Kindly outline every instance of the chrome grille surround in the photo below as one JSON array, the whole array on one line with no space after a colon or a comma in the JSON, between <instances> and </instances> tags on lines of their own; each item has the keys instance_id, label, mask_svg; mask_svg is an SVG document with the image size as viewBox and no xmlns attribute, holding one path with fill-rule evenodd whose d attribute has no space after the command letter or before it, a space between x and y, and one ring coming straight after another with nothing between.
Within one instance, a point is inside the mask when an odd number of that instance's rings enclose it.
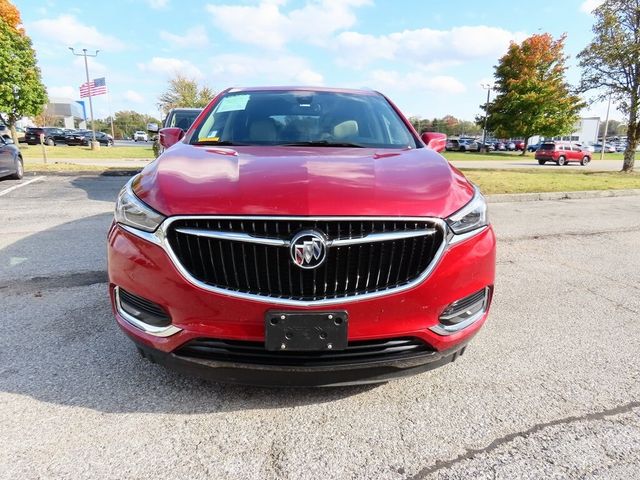
<instances>
[{"instance_id":1,"label":"chrome grille surround","mask_svg":"<svg viewBox=\"0 0 640 480\"><path fill-rule=\"evenodd\" d=\"M413 288L424 281L436 267L448 246L463 240L462 236L453 235L443 219L431 217L405 217L381 216L377 217L359 216L255 216L213 215L181 215L167 218L154 233L143 232L124 225L119 226L135 235L158 245L164 249L174 265L183 277L192 284L202 289L227 296L249 300L273 304L296 306L315 306L335 304L366 300L397 293ZM241 292L215 286L201 281L189 272L181 262L170 244L168 237L169 230L173 223L181 220L222 220L263 221L267 220L284 221L363 222L379 221L416 222L429 223L431 227L439 231L443 239L429 264L418 277L409 282L399 286L378 291L341 297L316 300L300 300ZM287 242L280 240L266 239L266 243L273 245L288 246ZM261 243L261 237L255 237L256 243ZM234 239L240 241L254 240L243 238ZM360 239L356 239L356 243L364 243Z\"/></svg>"}]
</instances>

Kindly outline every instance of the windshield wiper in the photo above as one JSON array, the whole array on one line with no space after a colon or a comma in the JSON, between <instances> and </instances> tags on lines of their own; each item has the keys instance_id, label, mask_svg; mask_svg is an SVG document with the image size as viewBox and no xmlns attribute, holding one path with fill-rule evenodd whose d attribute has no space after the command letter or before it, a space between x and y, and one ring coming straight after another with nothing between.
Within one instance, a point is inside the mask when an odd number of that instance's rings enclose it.
<instances>
[{"instance_id":1,"label":"windshield wiper","mask_svg":"<svg viewBox=\"0 0 640 480\"><path fill-rule=\"evenodd\" d=\"M238 142L228 141L221 141L205 140L201 140L203 141L198 141L191 144L194 145L206 145L229 146L248 146L252 144Z\"/></svg>"},{"instance_id":2,"label":"windshield wiper","mask_svg":"<svg viewBox=\"0 0 640 480\"><path fill-rule=\"evenodd\" d=\"M278 144L278 146L309 146L332 147L360 148L365 148L365 146L359 144L346 142L332 142L325 140L319 140L317 141L305 141L288 143L282 144Z\"/></svg>"}]
</instances>

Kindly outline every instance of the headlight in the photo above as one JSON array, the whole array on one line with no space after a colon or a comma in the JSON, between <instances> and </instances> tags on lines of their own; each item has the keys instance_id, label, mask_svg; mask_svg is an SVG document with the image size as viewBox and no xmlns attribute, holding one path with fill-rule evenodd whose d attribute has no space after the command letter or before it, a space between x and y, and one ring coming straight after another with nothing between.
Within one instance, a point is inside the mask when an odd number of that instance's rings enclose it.
<instances>
[{"instance_id":1,"label":"headlight","mask_svg":"<svg viewBox=\"0 0 640 480\"><path fill-rule=\"evenodd\" d=\"M148 206L137 197L133 192L131 185L135 179L135 177L125 185L120 192L117 199L115 211L115 219L117 223L125 225L149 232L155 231L165 218L165 217Z\"/></svg>"},{"instance_id":2,"label":"headlight","mask_svg":"<svg viewBox=\"0 0 640 480\"><path fill-rule=\"evenodd\" d=\"M483 227L489 224L487 206L486 201L476 187L474 196L468 204L448 218L447 222L452 231L456 234L463 234Z\"/></svg>"}]
</instances>

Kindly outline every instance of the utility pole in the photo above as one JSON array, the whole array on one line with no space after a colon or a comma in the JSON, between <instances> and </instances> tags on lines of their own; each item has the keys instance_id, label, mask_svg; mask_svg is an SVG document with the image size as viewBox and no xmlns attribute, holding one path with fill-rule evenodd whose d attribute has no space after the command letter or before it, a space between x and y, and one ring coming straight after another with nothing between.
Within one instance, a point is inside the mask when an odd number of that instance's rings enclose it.
<instances>
[{"instance_id":1,"label":"utility pole","mask_svg":"<svg viewBox=\"0 0 640 480\"><path fill-rule=\"evenodd\" d=\"M608 103L606 116L604 132L603 136L601 149L600 156L600 160L603 160L604 156L606 140L606 138L608 131L609 115L611 103L612 95L610 92Z\"/></svg>"},{"instance_id":2,"label":"utility pole","mask_svg":"<svg viewBox=\"0 0 640 480\"><path fill-rule=\"evenodd\" d=\"M76 53L73 47L69 47L69 48L75 56L80 56L84 57L85 71L86 75L86 79L88 90L89 101L91 122L92 138L91 147L92 150L98 149L99 144L96 141L94 119L92 101L92 96L88 65L87 57L97 57L99 50L96 50L94 54L88 54L86 48L81 50L84 53Z\"/></svg>"},{"instance_id":3,"label":"utility pole","mask_svg":"<svg viewBox=\"0 0 640 480\"><path fill-rule=\"evenodd\" d=\"M487 97L485 107L485 114L483 132L482 148L486 153L488 150L486 146L487 123L488 119L488 108L490 100L490 93L494 86L493 84L484 84L484 83L480 85L482 88L487 90Z\"/></svg>"}]
</instances>

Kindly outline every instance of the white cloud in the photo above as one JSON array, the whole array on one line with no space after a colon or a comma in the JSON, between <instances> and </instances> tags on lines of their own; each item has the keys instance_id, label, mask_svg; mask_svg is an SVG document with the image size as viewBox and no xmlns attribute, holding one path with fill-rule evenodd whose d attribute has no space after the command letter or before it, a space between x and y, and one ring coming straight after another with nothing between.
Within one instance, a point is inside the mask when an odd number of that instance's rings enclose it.
<instances>
[{"instance_id":1,"label":"white cloud","mask_svg":"<svg viewBox=\"0 0 640 480\"><path fill-rule=\"evenodd\" d=\"M580 6L580 11L581 11L588 14L592 14L593 11L597 8L604 3L604 0L585 0Z\"/></svg>"},{"instance_id":2,"label":"white cloud","mask_svg":"<svg viewBox=\"0 0 640 480\"><path fill-rule=\"evenodd\" d=\"M337 54L337 59L340 64L362 67L376 60L403 60L418 63L433 70L479 58L496 58L505 53L510 41L520 41L527 36L521 32L513 32L500 28L480 25L455 27L449 30L438 30L426 28L392 33L378 36L349 31L338 34L334 47Z\"/></svg>"},{"instance_id":3,"label":"white cloud","mask_svg":"<svg viewBox=\"0 0 640 480\"><path fill-rule=\"evenodd\" d=\"M291 40L303 40L310 43L319 44L336 32L351 27L358 21L353 11L354 8L370 4L370 0L319 0L308 3L303 7L284 12L283 8L286 2L282 0L263 0L256 6L230 5L207 5L207 10L212 14L214 24L236 41L278 50Z\"/></svg>"},{"instance_id":4,"label":"white cloud","mask_svg":"<svg viewBox=\"0 0 640 480\"><path fill-rule=\"evenodd\" d=\"M135 91L131 90L127 90L123 95L123 96L126 101L138 104L142 103L146 100L145 99L141 94Z\"/></svg>"},{"instance_id":5,"label":"white cloud","mask_svg":"<svg viewBox=\"0 0 640 480\"><path fill-rule=\"evenodd\" d=\"M167 7L169 2L168 0L146 0L146 3L153 9L163 9Z\"/></svg>"},{"instance_id":6,"label":"white cloud","mask_svg":"<svg viewBox=\"0 0 640 480\"><path fill-rule=\"evenodd\" d=\"M433 93L448 95L457 95L465 92L466 88L464 84L454 77L442 75L433 75L427 72L418 71L406 73L393 70L373 70L366 84L377 90L386 91L427 91Z\"/></svg>"},{"instance_id":7,"label":"white cloud","mask_svg":"<svg viewBox=\"0 0 640 480\"><path fill-rule=\"evenodd\" d=\"M125 48L124 43L115 37L101 33L94 26L90 26L82 23L72 15L65 14L52 19L44 19L38 20L27 25L28 30L33 33L38 34L48 41L71 47L77 47L79 46L108 51L119 51Z\"/></svg>"},{"instance_id":8,"label":"white cloud","mask_svg":"<svg viewBox=\"0 0 640 480\"><path fill-rule=\"evenodd\" d=\"M182 59L163 57L153 57L148 63L139 63L138 66L142 71L168 76L172 76L179 74L191 78L198 79L198 80L203 78L203 74L201 70L190 62Z\"/></svg>"},{"instance_id":9,"label":"white cloud","mask_svg":"<svg viewBox=\"0 0 640 480\"><path fill-rule=\"evenodd\" d=\"M290 55L278 55L272 58L268 57L233 54L224 54L211 58L213 77L225 85L270 84L284 84L289 83L311 85L321 85L324 81L323 75L313 70L306 59Z\"/></svg>"},{"instance_id":10,"label":"white cloud","mask_svg":"<svg viewBox=\"0 0 640 480\"><path fill-rule=\"evenodd\" d=\"M75 98L79 97L79 89L68 85L66 86L61 86L47 87L47 91L50 98L60 97L63 98Z\"/></svg>"},{"instance_id":11,"label":"white cloud","mask_svg":"<svg viewBox=\"0 0 640 480\"><path fill-rule=\"evenodd\" d=\"M175 46L183 48L187 47L191 48L198 47L203 47L208 45L209 41L206 30L203 26L196 26L186 31L184 35L179 35L164 31L160 31L160 37L168 43L167 47Z\"/></svg>"}]
</instances>

